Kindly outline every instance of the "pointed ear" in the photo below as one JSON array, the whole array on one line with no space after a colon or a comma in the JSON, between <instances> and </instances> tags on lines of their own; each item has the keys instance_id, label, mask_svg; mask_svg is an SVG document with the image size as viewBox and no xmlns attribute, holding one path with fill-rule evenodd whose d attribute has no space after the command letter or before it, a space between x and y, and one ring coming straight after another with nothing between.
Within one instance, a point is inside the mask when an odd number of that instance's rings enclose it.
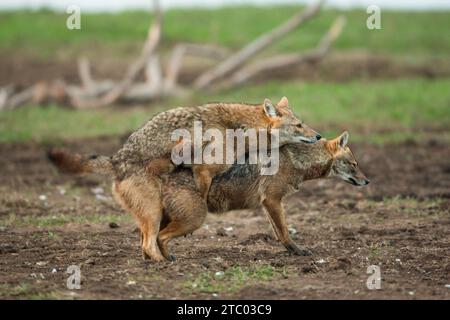
<instances>
[{"instance_id":1,"label":"pointed ear","mask_svg":"<svg viewBox=\"0 0 450 320\"><path fill-rule=\"evenodd\" d=\"M339 145L341 148L345 148L348 142L349 136L348 132L346 131L345 131L338 137Z\"/></svg>"},{"instance_id":2,"label":"pointed ear","mask_svg":"<svg viewBox=\"0 0 450 320\"><path fill-rule=\"evenodd\" d=\"M334 156L338 151L339 149L339 138L337 138L330 140L326 141L326 147L330 153L330 154Z\"/></svg>"},{"instance_id":3,"label":"pointed ear","mask_svg":"<svg viewBox=\"0 0 450 320\"><path fill-rule=\"evenodd\" d=\"M349 135L347 131L346 131L341 134L341 135L334 139L330 140L326 142L326 146L330 153L333 155L337 154L340 149L345 148L348 142Z\"/></svg>"},{"instance_id":4,"label":"pointed ear","mask_svg":"<svg viewBox=\"0 0 450 320\"><path fill-rule=\"evenodd\" d=\"M263 108L266 114L269 118L273 118L277 117L277 113L275 108L270 100L266 98L264 101L263 106Z\"/></svg>"},{"instance_id":5,"label":"pointed ear","mask_svg":"<svg viewBox=\"0 0 450 320\"><path fill-rule=\"evenodd\" d=\"M277 107L286 108L290 107L289 106L289 102L287 98L288 97L284 97L278 102Z\"/></svg>"}]
</instances>

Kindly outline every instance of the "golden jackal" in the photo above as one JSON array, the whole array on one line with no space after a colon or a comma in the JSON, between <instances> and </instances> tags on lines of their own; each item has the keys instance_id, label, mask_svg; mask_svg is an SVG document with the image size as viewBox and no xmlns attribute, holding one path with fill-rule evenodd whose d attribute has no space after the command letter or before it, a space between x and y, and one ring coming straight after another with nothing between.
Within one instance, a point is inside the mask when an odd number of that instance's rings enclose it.
<instances>
[{"instance_id":1,"label":"golden jackal","mask_svg":"<svg viewBox=\"0 0 450 320\"><path fill-rule=\"evenodd\" d=\"M304 181L321 178L336 177L356 186L368 185L369 181L359 168L354 156L347 145L348 133L344 132L341 136L333 140L328 141L324 139L312 145L292 144L280 148L280 169L277 174L270 176L261 176L257 165L233 165L228 171L215 177L208 195L207 207L201 200L201 196L196 189L191 172L183 168L171 173L162 190L164 211L158 241L162 253L168 259L175 259L168 252L168 243L171 239L191 233L201 226L208 211L213 212L221 212L239 209L254 209L262 205L268 215L276 236L283 245L292 253L299 255L309 255L310 251L295 244L289 234L281 201L283 197L299 190L300 184Z\"/></svg>"}]
</instances>

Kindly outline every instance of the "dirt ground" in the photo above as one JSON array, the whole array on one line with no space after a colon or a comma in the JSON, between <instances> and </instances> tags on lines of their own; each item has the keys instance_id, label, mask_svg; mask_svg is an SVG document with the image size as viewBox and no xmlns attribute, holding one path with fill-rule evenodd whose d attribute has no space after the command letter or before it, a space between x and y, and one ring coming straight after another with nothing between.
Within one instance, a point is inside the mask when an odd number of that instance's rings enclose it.
<instances>
[{"instance_id":1,"label":"dirt ground","mask_svg":"<svg viewBox=\"0 0 450 320\"><path fill-rule=\"evenodd\" d=\"M450 299L450 145L431 140L420 143L408 143L380 146L365 144L351 144L352 149L371 182L367 188L357 188L335 180L308 181L299 193L287 198L284 202L293 237L297 243L310 248L314 254L309 257L290 256L273 237L269 223L262 211L238 211L217 215L210 214L203 227L189 236L171 242L171 250L178 261L155 264L141 260L138 231L131 217L120 209L111 198L109 180L98 177L73 178L58 174L45 158L45 146L31 144L0 145L0 295L2 299L82 298L117 299L165 298L220 299L373 299ZM82 152L111 153L119 146L120 138L101 138L67 143L68 147ZM75 264L81 269L81 290L70 290L66 288L67 267ZM381 290L369 290L366 285L367 268L372 265L380 266Z\"/></svg>"}]
</instances>

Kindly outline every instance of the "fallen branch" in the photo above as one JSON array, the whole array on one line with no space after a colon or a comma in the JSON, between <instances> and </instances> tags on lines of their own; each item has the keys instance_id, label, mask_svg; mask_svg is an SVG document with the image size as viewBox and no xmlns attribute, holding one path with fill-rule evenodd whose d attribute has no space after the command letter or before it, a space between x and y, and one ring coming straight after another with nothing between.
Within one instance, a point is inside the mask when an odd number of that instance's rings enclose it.
<instances>
[{"instance_id":1,"label":"fallen branch","mask_svg":"<svg viewBox=\"0 0 450 320\"><path fill-rule=\"evenodd\" d=\"M178 44L172 52L168 65L166 72L166 78L165 82L166 90L170 90L176 86L181 68L182 67L184 58L188 55L193 56L198 56L210 59L219 60L226 58L229 54L229 50L224 48L206 44L201 44L181 43L183 44Z\"/></svg>"},{"instance_id":2,"label":"fallen branch","mask_svg":"<svg viewBox=\"0 0 450 320\"><path fill-rule=\"evenodd\" d=\"M264 72L289 67L293 67L305 63L310 63L320 61L330 50L332 45L340 34L346 22L345 17L341 16L335 20L335 21L326 34L321 40L316 48L304 53L279 55L260 60L250 65L239 70L232 75L229 80L219 85L218 89L229 89L240 85L254 78Z\"/></svg>"},{"instance_id":3,"label":"fallen branch","mask_svg":"<svg viewBox=\"0 0 450 320\"><path fill-rule=\"evenodd\" d=\"M91 74L91 69L90 64L87 58L83 57L78 60L78 71L81 83L86 90L89 90L93 88L95 84Z\"/></svg>"},{"instance_id":4,"label":"fallen branch","mask_svg":"<svg viewBox=\"0 0 450 320\"><path fill-rule=\"evenodd\" d=\"M154 54L149 60L147 63L145 70L146 82L149 86L151 86L155 88L160 88L162 85L163 78L158 54Z\"/></svg>"},{"instance_id":5,"label":"fallen branch","mask_svg":"<svg viewBox=\"0 0 450 320\"><path fill-rule=\"evenodd\" d=\"M149 29L147 39L139 59L132 64L127 71L124 78L112 89L99 98L90 100L85 100L75 96L71 97L71 104L77 108L88 108L99 107L111 104L115 102L128 90L139 73L146 65L157 48L160 41L162 29L162 16L158 1L154 0L154 12L156 16L154 22Z\"/></svg>"},{"instance_id":6,"label":"fallen branch","mask_svg":"<svg viewBox=\"0 0 450 320\"><path fill-rule=\"evenodd\" d=\"M143 103L169 97L183 97L192 92L210 89L228 89L249 81L262 73L293 66L308 62L317 62L325 56L342 30L345 20L341 17L337 19L315 49L303 53L279 55L257 60L252 63L248 64L249 60L266 48L291 32L316 15L325 1L321 0L296 14L274 29L264 34L234 54L230 54L228 50L213 45L184 43L176 45L170 56L166 67L162 69L160 56L158 51L162 30L162 15L158 1L154 0L154 8L155 18L148 31L147 37L139 58L132 64L128 68L122 79L118 81L110 80L94 80L91 73L91 67L88 60L84 58L78 60L78 69L81 85L69 84L62 81L41 82L18 92L11 87L0 89L0 109L14 108L29 103L44 103L53 102L67 104L73 107L83 109L96 108L116 103ZM179 86L179 77L187 56L200 57L218 61L216 65L199 74L192 85L188 87ZM140 74L144 74L146 80L142 82L135 81Z\"/></svg>"},{"instance_id":7,"label":"fallen branch","mask_svg":"<svg viewBox=\"0 0 450 320\"><path fill-rule=\"evenodd\" d=\"M41 82L36 84L17 93L12 94L10 90L10 95L7 99L3 104L2 109L13 109L31 102L34 103L40 103L48 94L48 87L45 82Z\"/></svg>"},{"instance_id":8,"label":"fallen branch","mask_svg":"<svg viewBox=\"0 0 450 320\"><path fill-rule=\"evenodd\" d=\"M308 7L303 11L294 16L284 23L275 29L261 36L227 59L223 62L202 74L194 81L194 88L198 90L207 88L216 80L234 71L256 54L298 27L316 15L320 9L324 1L321 0L316 3Z\"/></svg>"},{"instance_id":9,"label":"fallen branch","mask_svg":"<svg viewBox=\"0 0 450 320\"><path fill-rule=\"evenodd\" d=\"M0 89L0 110L4 109L6 108L8 104L9 98L14 91L14 87L11 85L1 88Z\"/></svg>"}]
</instances>

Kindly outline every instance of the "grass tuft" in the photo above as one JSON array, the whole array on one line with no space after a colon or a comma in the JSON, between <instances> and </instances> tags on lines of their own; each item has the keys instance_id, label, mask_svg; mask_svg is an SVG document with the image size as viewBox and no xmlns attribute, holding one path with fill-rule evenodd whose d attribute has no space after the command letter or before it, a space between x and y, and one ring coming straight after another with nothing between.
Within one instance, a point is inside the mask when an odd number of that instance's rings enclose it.
<instances>
[{"instance_id":1,"label":"grass tuft","mask_svg":"<svg viewBox=\"0 0 450 320\"><path fill-rule=\"evenodd\" d=\"M237 291L244 286L254 282L260 283L266 281L272 280L280 271L275 269L269 265L258 265L250 268L248 267L234 266L224 271L223 275L219 276L213 272L204 272L189 280L185 283L185 287L188 291L208 293L231 292ZM285 269L281 272L285 274Z\"/></svg>"}]
</instances>

